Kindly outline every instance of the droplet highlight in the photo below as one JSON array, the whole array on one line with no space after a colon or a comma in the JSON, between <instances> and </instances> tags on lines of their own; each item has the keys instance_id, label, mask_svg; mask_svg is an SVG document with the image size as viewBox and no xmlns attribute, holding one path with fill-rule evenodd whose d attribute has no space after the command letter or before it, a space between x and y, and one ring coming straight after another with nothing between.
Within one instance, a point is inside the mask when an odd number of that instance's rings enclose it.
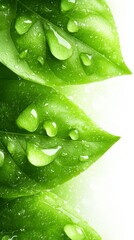
<instances>
[{"instance_id":1,"label":"droplet highlight","mask_svg":"<svg viewBox=\"0 0 134 240\"><path fill-rule=\"evenodd\" d=\"M55 137L57 134L57 129L58 131L57 126L57 124L55 122L49 121L45 121L44 126L43 124L43 128L44 128L46 132L49 137Z\"/></svg>"},{"instance_id":2,"label":"droplet highlight","mask_svg":"<svg viewBox=\"0 0 134 240\"><path fill-rule=\"evenodd\" d=\"M87 162L89 160L89 156L85 155L81 155L79 159L81 162Z\"/></svg>"},{"instance_id":3,"label":"droplet highlight","mask_svg":"<svg viewBox=\"0 0 134 240\"><path fill-rule=\"evenodd\" d=\"M27 18L26 16L22 16L18 17L15 24L15 28L18 34L20 35L24 34L29 30L32 25L32 20Z\"/></svg>"},{"instance_id":4,"label":"droplet highlight","mask_svg":"<svg viewBox=\"0 0 134 240\"><path fill-rule=\"evenodd\" d=\"M44 62L44 58L41 56L39 56L37 60L38 60L38 61L43 67L45 60Z\"/></svg>"},{"instance_id":5,"label":"droplet highlight","mask_svg":"<svg viewBox=\"0 0 134 240\"><path fill-rule=\"evenodd\" d=\"M42 167L47 165L51 163L56 157L56 155L61 148L59 145L57 148L43 149L31 144L29 144L27 150L27 157L30 163L35 166L38 167Z\"/></svg>"},{"instance_id":6,"label":"droplet highlight","mask_svg":"<svg viewBox=\"0 0 134 240\"><path fill-rule=\"evenodd\" d=\"M90 66L92 62L92 55L85 53L81 53L80 57L83 64L83 65L88 66Z\"/></svg>"},{"instance_id":7,"label":"droplet highlight","mask_svg":"<svg viewBox=\"0 0 134 240\"><path fill-rule=\"evenodd\" d=\"M67 25L67 30L71 33L73 33L78 32L79 28L77 21L73 20L69 20L68 24Z\"/></svg>"},{"instance_id":8,"label":"droplet highlight","mask_svg":"<svg viewBox=\"0 0 134 240\"><path fill-rule=\"evenodd\" d=\"M30 132L34 132L38 127L39 123L38 118L38 114L36 110L30 106L31 107L26 108L19 116L16 121L16 122L18 126L19 127L24 129Z\"/></svg>"},{"instance_id":9,"label":"droplet highlight","mask_svg":"<svg viewBox=\"0 0 134 240\"><path fill-rule=\"evenodd\" d=\"M76 0L61 0L61 11L65 12L71 10L74 6L76 2Z\"/></svg>"},{"instance_id":10,"label":"droplet highlight","mask_svg":"<svg viewBox=\"0 0 134 240\"><path fill-rule=\"evenodd\" d=\"M85 238L85 236L83 232L82 228L77 225L71 224L69 224L64 227L64 231L68 237L72 240L84 240Z\"/></svg>"},{"instance_id":11,"label":"droplet highlight","mask_svg":"<svg viewBox=\"0 0 134 240\"><path fill-rule=\"evenodd\" d=\"M74 129L70 131L69 134L70 138L73 140L78 140L79 138L79 134L78 130Z\"/></svg>"},{"instance_id":12,"label":"droplet highlight","mask_svg":"<svg viewBox=\"0 0 134 240\"><path fill-rule=\"evenodd\" d=\"M60 35L59 34L58 32L52 29L51 29L47 31L47 39L50 50L53 56L60 60L65 60L71 57L71 56L73 52L71 44L65 39Z\"/></svg>"},{"instance_id":13,"label":"droplet highlight","mask_svg":"<svg viewBox=\"0 0 134 240\"><path fill-rule=\"evenodd\" d=\"M0 167L2 167L4 163L4 157L5 159L4 153L1 149L0 151Z\"/></svg>"},{"instance_id":14,"label":"droplet highlight","mask_svg":"<svg viewBox=\"0 0 134 240\"><path fill-rule=\"evenodd\" d=\"M26 50L22 51L19 55L21 59L23 59L27 57L28 52L27 48Z\"/></svg>"}]
</instances>

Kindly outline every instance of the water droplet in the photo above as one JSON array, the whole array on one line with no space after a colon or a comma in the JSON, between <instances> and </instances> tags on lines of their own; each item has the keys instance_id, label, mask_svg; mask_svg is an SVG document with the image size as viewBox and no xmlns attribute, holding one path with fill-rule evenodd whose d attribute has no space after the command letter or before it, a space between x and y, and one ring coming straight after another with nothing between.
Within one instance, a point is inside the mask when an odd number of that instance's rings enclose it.
<instances>
[{"instance_id":1,"label":"water droplet","mask_svg":"<svg viewBox=\"0 0 134 240\"><path fill-rule=\"evenodd\" d=\"M5 5L3 4L1 5L0 3L0 11L4 11L8 9L9 8Z\"/></svg>"},{"instance_id":2,"label":"water droplet","mask_svg":"<svg viewBox=\"0 0 134 240\"><path fill-rule=\"evenodd\" d=\"M10 138L9 141L7 145L7 148L10 154L12 154L14 152L15 148L15 144Z\"/></svg>"},{"instance_id":3,"label":"water droplet","mask_svg":"<svg viewBox=\"0 0 134 240\"><path fill-rule=\"evenodd\" d=\"M4 163L4 153L1 149L0 151L0 167L2 167Z\"/></svg>"},{"instance_id":4,"label":"water droplet","mask_svg":"<svg viewBox=\"0 0 134 240\"><path fill-rule=\"evenodd\" d=\"M11 239L9 235L6 235L2 237L2 240L10 240Z\"/></svg>"},{"instance_id":5,"label":"water droplet","mask_svg":"<svg viewBox=\"0 0 134 240\"><path fill-rule=\"evenodd\" d=\"M81 53L80 57L82 62L85 66L90 66L92 62L91 59L92 61L92 55L85 53Z\"/></svg>"},{"instance_id":6,"label":"water droplet","mask_svg":"<svg viewBox=\"0 0 134 240\"><path fill-rule=\"evenodd\" d=\"M81 155L80 157L80 161L83 162L85 162L89 160L89 156L85 155Z\"/></svg>"},{"instance_id":7,"label":"water droplet","mask_svg":"<svg viewBox=\"0 0 134 240\"><path fill-rule=\"evenodd\" d=\"M27 58L26 57L28 52L27 48L26 50L22 51L19 55L21 59Z\"/></svg>"},{"instance_id":8,"label":"water droplet","mask_svg":"<svg viewBox=\"0 0 134 240\"><path fill-rule=\"evenodd\" d=\"M24 129L30 132L34 132L38 127L39 124L38 119L38 115L36 110L30 106L24 110L19 116L16 121L16 122L19 127Z\"/></svg>"},{"instance_id":9,"label":"water droplet","mask_svg":"<svg viewBox=\"0 0 134 240\"><path fill-rule=\"evenodd\" d=\"M70 138L73 140L78 140L79 136L79 134L78 130L74 129L70 131L69 134Z\"/></svg>"},{"instance_id":10,"label":"water droplet","mask_svg":"<svg viewBox=\"0 0 134 240\"><path fill-rule=\"evenodd\" d=\"M61 11L65 11L63 12L68 11L73 8L75 3L76 3L76 0L61 0Z\"/></svg>"},{"instance_id":11,"label":"water droplet","mask_svg":"<svg viewBox=\"0 0 134 240\"><path fill-rule=\"evenodd\" d=\"M47 39L50 49L50 50L54 57L55 57L60 60L65 60L69 58L70 57L71 57L73 50L72 52L72 47L70 43L57 33L55 30L51 29L47 31Z\"/></svg>"},{"instance_id":12,"label":"water droplet","mask_svg":"<svg viewBox=\"0 0 134 240\"><path fill-rule=\"evenodd\" d=\"M39 56L37 60L38 60L38 63L39 61L41 65L44 65L44 58L41 56Z\"/></svg>"},{"instance_id":13,"label":"water droplet","mask_svg":"<svg viewBox=\"0 0 134 240\"><path fill-rule=\"evenodd\" d=\"M18 17L15 24L15 28L17 32L17 33L21 35L25 33L29 30L32 25L32 20L27 18L26 16L21 16L19 17Z\"/></svg>"},{"instance_id":14,"label":"water droplet","mask_svg":"<svg viewBox=\"0 0 134 240\"><path fill-rule=\"evenodd\" d=\"M46 132L49 137L55 137L57 134L57 126L55 122L49 121L45 121L44 125L43 126Z\"/></svg>"},{"instance_id":15,"label":"water droplet","mask_svg":"<svg viewBox=\"0 0 134 240\"><path fill-rule=\"evenodd\" d=\"M74 32L78 32L79 29L77 21L73 20L69 20L68 25L67 23L67 28L69 32L74 33Z\"/></svg>"},{"instance_id":16,"label":"water droplet","mask_svg":"<svg viewBox=\"0 0 134 240\"><path fill-rule=\"evenodd\" d=\"M85 238L82 228L77 225L71 224L69 224L64 227L64 231L68 237L72 240L84 240Z\"/></svg>"},{"instance_id":17,"label":"water droplet","mask_svg":"<svg viewBox=\"0 0 134 240\"><path fill-rule=\"evenodd\" d=\"M57 148L49 149L43 149L38 147L34 145L29 144L27 150L27 155L29 162L33 165L37 167L40 167L45 166L51 163L55 158L57 153L61 148L59 145Z\"/></svg>"}]
</instances>

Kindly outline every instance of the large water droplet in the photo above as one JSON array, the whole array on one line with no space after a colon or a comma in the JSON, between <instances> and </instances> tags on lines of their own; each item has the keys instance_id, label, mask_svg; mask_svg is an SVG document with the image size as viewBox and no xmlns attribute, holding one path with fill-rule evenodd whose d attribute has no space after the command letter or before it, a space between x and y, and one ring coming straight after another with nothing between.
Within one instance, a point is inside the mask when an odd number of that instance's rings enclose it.
<instances>
[{"instance_id":1,"label":"large water droplet","mask_svg":"<svg viewBox=\"0 0 134 240\"><path fill-rule=\"evenodd\" d=\"M85 155L81 155L79 159L81 162L85 162L89 160L89 156Z\"/></svg>"},{"instance_id":2,"label":"large water droplet","mask_svg":"<svg viewBox=\"0 0 134 240\"><path fill-rule=\"evenodd\" d=\"M82 62L85 66L90 66L92 62L92 55L85 53L81 53L80 57Z\"/></svg>"},{"instance_id":3,"label":"large water droplet","mask_svg":"<svg viewBox=\"0 0 134 240\"><path fill-rule=\"evenodd\" d=\"M70 138L73 140L78 140L79 136L79 134L78 130L74 129L70 131L69 134Z\"/></svg>"},{"instance_id":4,"label":"large water droplet","mask_svg":"<svg viewBox=\"0 0 134 240\"><path fill-rule=\"evenodd\" d=\"M44 58L41 56L39 56L37 60L38 60L38 61L43 67L45 60L44 62Z\"/></svg>"},{"instance_id":5,"label":"large water droplet","mask_svg":"<svg viewBox=\"0 0 134 240\"><path fill-rule=\"evenodd\" d=\"M1 149L0 151L0 167L2 167L4 163L4 153Z\"/></svg>"},{"instance_id":6,"label":"large water droplet","mask_svg":"<svg viewBox=\"0 0 134 240\"><path fill-rule=\"evenodd\" d=\"M57 126L55 122L49 121L45 121L44 125L43 126L46 132L49 137L55 137L57 134Z\"/></svg>"},{"instance_id":7,"label":"large water droplet","mask_svg":"<svg viewBox=\"0 0 134 240\"><path fill-rule=\"evenodd\" d=\"M6 235L2 237L2 240L8 240L12 239L12 237L11 239L9 235Z\"/></svg>"},{"instance_id":8,"label":"large water droplet","mask_svg":"<svg viewBox=\"0 0 134 240\"><path fill-rule=\"evenodd\" d=\"M27 155L29 162L33 165L37 167L40 167L45 166L51 163L55 158L57 153L61 148L59 145L57 148L47 149L43 149L38 147L34 145L29 144L27 150Z\"/></svg>"},{"instance_id":9,"label":"large water droplet","mask_svg":"<svg viewBox=\"0 0 134 240\"><path fill-rule=\"evenodd\" d=\"M56 31L52 29L51 29L47 31L47 39L50 49L50 50L54 57L55 57L60 60L65 60L69 58L70 57L71 57L73 51L72 48L71 44L61 36Z\"/></svg>"},{"instance_id":10,"label":"large water droplet","mask_svg":"<svg viewBox=\"0 0 134 240\"><path fill-rule=\"evenodd\" d=\"M68 25L67 23L67 28L69 32L73 33L78 32L79 29L77 21L73 20L69 20Z\"/></svg>"},{"instance_id":11,"label":"large water droplet","mask_svg":"<svg viewBox=\"0 0 134 240\"><path fill-rule=\"evenodd\" d=\"M66 12L64 11L68 11L73 8L76 2L76 0L61 0L61 11Z\"/></svg>"},{"instance_id":12,"label":"large water droplet","mask_svg":"<svg viewBox=\"0 0 134 240\"><path fill-rule=\"evenodd\" d=\"M19 116L16 121L16 122L19 127L24 129L30 132L34 132L38 127L39 124L38 119L38 115L36 110L30 106L24 110Z\"/></svg>"},{"instance_id":13,"label":"large water droplet","mask_svg":"<svg viewBox=\"0 0 134 240\"><path fill-rule=\"evenodd\" d=\"M26 58L28 51L27 49L23 51L19 54L20 58L24 59L25 58Z\"/></svg>"},{"instance_id":14,"label":"large water droplet","mask_svg":"<svg viewBox=\"0 0 134 240\"><path fill-rule=\"evenodd\" d=\"M15 28L17 32L17 33L21 35L25 33L29 30L32 25L32 20L27 18L26 16L21 16L19 17L18 17L15 24Z\"/></svg>"},{"instance_id":15,"label":"large water droplet","mask_svg":"<svg viewBox=\"0 0 134 240\"><path fill-rule=\"evenodd\" d=\"M72 240L84 240L85 238L82 228L77 225L71 224L69 224L64 227L64 231L68 237Z\"/></svg>"}]
</instances>

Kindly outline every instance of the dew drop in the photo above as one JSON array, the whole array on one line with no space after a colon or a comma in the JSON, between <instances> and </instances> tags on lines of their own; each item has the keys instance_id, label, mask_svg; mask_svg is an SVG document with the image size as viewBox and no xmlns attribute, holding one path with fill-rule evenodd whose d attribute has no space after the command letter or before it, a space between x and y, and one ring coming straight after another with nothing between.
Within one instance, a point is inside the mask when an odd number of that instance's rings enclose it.
<instances>
[{"instance_id":1,"label":"dew drop","mask_svg":"<svg viewBox=\"0 0 134 240\"><path fill-rule=\"evenodd\" d=\"M68 11L73 8L76 2L76 0L61 0L61 11L65 12Z\"/></svg>"},{"instance_id":2,"label":"dew drop","mask_svg":"<svg viewBox=\"0 0 134 240\"><path fill-rule=\"evenodd\" d=\"M19 55L21 59L27 58L26 57L28 52L27 48L26 50L22 51Z\"/></svg>"},{"instance_id":3,"label":"dew drop","mask_svg":"<svg viewBox=\"0 0 134 240\"><path fill-rule=\"evenodd\" d=\"M10 154L14 154L13 153L15 149L15 145L14 142L10 139L8 143L7 148Z\"/></svg>"},{"instance_id":4,"label":"dew drop","mask_svg":"<svg viewBox=\"0 0 134 240\"><path fill-rule=\"evenodd\" d=\"M69 20L68 25L67 23L67 28L69 32L73 33L78 32L79 29L77 21L73 20Z\"/></svg>"},{"instance_id":5,"label":"dew drop","mask_svg":"<svg viewBox=\"0 0 134 240\"><path fill-rule=\"evenodd\" d=\"M32 20L27 18L26 16L21 16L19 17L18 17L15 24L15 28L17 32L17 33L21 35L25 33L29 30L32 25Z\"/></svg>"},{"instance_id":6,"label":"dew drop","mask_svg":"<svg viewBox=\"0 0 134 240\"><path fill-rule=\"evenodd\" d=\"M2 4L2 6L0 3L0 11L4 11L9 9L8 8L6 5Z\"/></svg>"},{"instance_id":7,"label":"dew drop","mask_svg":"<svg viewBox=\"0 0 134 240\"><path fill-rule=\"evenodd\" d=\"M92 62L91 59L92 61L92 55L85 53L81 53L80 57L82 62L85 66L90 66Z\"/></svg>"},{"instance_id":8,"label":"dew drop","mask_svg":"<svg viewBox=\"0 0 134 240\"><path fill-rule=\"evenodd\" d=\"M61 148L61 146L56 147L58 148L44 149L40 148L34 145L29 144L27 150L27 155L29 162L33 165L37 167L42 167L47 165L51 163L55 158L57 153Z\"/></svg>"},{"instance_id":9,"label":"dew drop","mask_svg":"<svg viewBox=\"0 0 134 240\"><path fill-rule=\"evenodd\" d=\"M84 240L85 238L82 228L77 225L71 224L69 224L64 227L64 231L68 237L72 240Z\"/></svg>"},{"instance_id":10,"label":"dew drop","mask_svg":"<svg viewBox=\"0 0 134 240\"><path fill-rule=\"evenodd\" d=\"M38 115L36 110L30 106L31 107L26 108L19 116L16 121L16 122L18 126L19 127L24 129L30 132L34 132L38 127L39 124L38 119Z\"/></svg>"},{"instance_id":11,"label":"dew drop","mask_svg":"<svg viewBox=\"0 0 134 240\"><path fill-rule=\"evenodd\" d=\"M43 128L44 128L46 132L49 137L55 137L57 134L57 126L55 122L49 121L45 121L44 126L43 124Z\"/></svg>"},{"instance_id":12,"label":"dew drop","mask_svg":"<svg viewBox=\"0 0 134 240\"><path fill-rule=\"evenodd\" d=\"M41 56L39 56L37 60L38 60L38 61L43 67L44 63L44 58Z\"/></svg>"},{"instance_id":13,"label":"dew drop","mask_svg":"<svg viewBox=\"0 0 134 240\"><path fill-rule=\"evenodd\" d=\"M50 50L54 57L55 57L60 60L65 60L69 58L70 57L71 57L73 51L72 48L71 44L56 32L55 30L51 29L47 31L47 39L50 49Z\"/></svg>"},{"instance_id":14,"label":"dew drop","mask_svg":"<svg viewBox=\"0 0 134 240\"><path fill-rule=\"evenodd\" d=\"M79 159L80 159L81 162L85 162L89 160L89 156L85 155L81 155Z\"/></svg>"},{"instance_id":15,"label":"dew drop","mask_svg":"<svg viewBox=\"0 0 134 240\"><path fill-rule=\"evenodd\" d=\"M4 157L5 159L4 153L1 149L0 151L0 167L2 167L4 163Z\"/></svg>"},{"instance_id":16,"label":"dew drop","mask_svg":"<svg viewBox=\"0 0 134 240\"><path fill-rule=\"evenodd\" d=\"M78 130L74 129L70 131L69 134L70 138L73 140L78 140L79 136L79 134Z\"/></svg>"}]
</instances>

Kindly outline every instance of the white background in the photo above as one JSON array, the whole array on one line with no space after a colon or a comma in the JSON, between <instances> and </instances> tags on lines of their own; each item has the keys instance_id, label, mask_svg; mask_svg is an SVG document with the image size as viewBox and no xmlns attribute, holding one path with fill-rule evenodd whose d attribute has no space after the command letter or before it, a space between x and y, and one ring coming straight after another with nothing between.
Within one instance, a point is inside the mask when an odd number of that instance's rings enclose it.
<instances>
[{"instance_id":1,"label":"white background","mask_svg":"<svg viewBox=\"0 0 134 240\"><path fill-rule=\"evenodd\" d=\"M121 140L117 143L98 161L80 176L74 179L69 183L65 184L64 190L69 188L70 192L66 199L77 208L81 215L88 220L89 224L99 232L103 240L130 240L134 239L134 219L133 221L134 215L134 75L129 76L124 76L98 83L92 84L86 87L85 86L77 87L77 95L75 100L77 104L81 105L88 115L106 130L116 135L121 136ZM125 62L133 73L134 71L134 7L133 0L108 0L108 2L114 15L120 38L121 46ZM87 98L80 98L80 93ZM63 193L60 193L62 197L64 197Z\"/></svg>"}]
</instances>

